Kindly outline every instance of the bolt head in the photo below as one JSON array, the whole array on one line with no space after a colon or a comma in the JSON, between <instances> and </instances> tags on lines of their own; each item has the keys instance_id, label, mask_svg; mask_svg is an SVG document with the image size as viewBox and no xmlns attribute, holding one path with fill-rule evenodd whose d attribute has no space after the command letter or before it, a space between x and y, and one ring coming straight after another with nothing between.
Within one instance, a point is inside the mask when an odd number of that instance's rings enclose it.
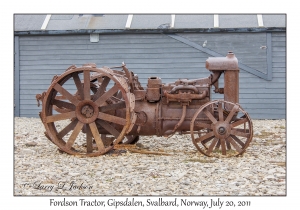
<instances>
[{"instance_id":1,"label":"bolt head","mask_svg":"<svg viewBox=\"0 0 300 210\"><path fill-rule=\"evenodd\" d=\"M224 127L220 127L218 130L219 134L221 134L221 135L226 133L226 129Z\"/></svg>"}]
</instances>

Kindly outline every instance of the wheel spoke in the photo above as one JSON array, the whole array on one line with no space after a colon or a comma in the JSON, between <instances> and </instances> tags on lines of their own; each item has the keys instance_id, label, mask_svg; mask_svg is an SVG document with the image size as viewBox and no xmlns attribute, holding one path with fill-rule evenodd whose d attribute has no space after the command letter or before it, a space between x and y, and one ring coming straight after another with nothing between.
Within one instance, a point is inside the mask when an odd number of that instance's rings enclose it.
<instances>
[{"instance_id":1,"label":"wheel spoke","mask_svg":"<svg viewBox=\"0 0 300 210\"><path fill-rule=\"evenodd\" d=\"M113 110L121 109L126 108L126 104L125 101L121 101L121 102L115 104L111 104L104 106L100 107L100 112L105 112Z\"/></svg>"},{"instance_id":2,"label":"wheel spoke","mask_svg":"<svg viewBox=\"0 0 300 210\"><path fill-rule=\"evenodd\" d=\"M221 121L222 123L223 119L223 114L222 103L220 102L218 103L218 107L219 121Z\"/></svg>"},{"instance_id":3,"label":"wheel spoke","mask_svg":"<svg viewBox=\"0 0 300 210\"><path fill-rule=\"evenodd\" d=\"M240 136L248 138L250 137L250 134L248 133L242 132L236 129L232 129L230 133L233 135Z\"/></svg>"},{"instance_id":4,"label":"wheel spoke","mask_svg":"<svg viewBox=\"0 0 300 210\"><path fill-rule=\"evenodd\" d=\"M67 98L63 96L59 95L56 95L55 98L57 100L67 100Z\"/></svg>"},{"instance_id":5,"label":"wheel spoke","mask_svg":"<svg viewBox=\"0 0 300 210\"><path fill-rule=\"evenodd\" d=\"M83 100L84 96L84 94L82 84L81 82L78 74L75 73L71 76L73 76L73 79L77 88L78 92L80 96L81 100Z\"/></svg>"},{"instance_id":6,"label":"wheel spoke","mask_svg":"<svg viewBox=\"0 0 300 210\"><path fill-rule=\"evenodd\" d=\"M76 118L75 120L74 120L65 127L64 129L60 131L57 135L58 138L62 138L68 133L75 128L76 125L78 121Z\"/></svg>"},{"instance_id":7,"label":"wheel spoke","mask_svg":"<svg viewBox=\"0 0 300 210\"><path fill-rule=\"evenodd\" d=\"M245 145L240 139L233 135L231 135L232 139L233 139L239 144L242 146L243 149Z\"/></svg>"},{"instance_id":8,"label":"wheel spoke","mask_svg":"<svg viewBox=\"0 0 300 210\"><path fill-rule=\"evenodd\" d=\"M101 151L105 150L105 147L99 133L95 122L89 124L91 131L92 134L96 142L98 149L98 151L103 152Z\"/></svg>"},{"instance_id":9,"label":"wheel spoke","mask_svg":"<svg viewBox=\"0 0 300 210\"><path fill-rule=\"evenodd\" d=\"M99 119L100 119L110 122L115 123L121 125L126 125L127 121L126 123L126 119L125 119L111 115L100 112L99 111L98 118Z\"/></svg>"},{"instance_id":10,"label":"wheel spoke","mask_svg":"<svg viewBox=\"0 0 300 210\"><path fill-rule=\"evenodd\" d=\"M87 153L92 153L93 151L93 147L92 134L89 126L87 124L85 125L86 131L86 139L87 149Z\"/></svg>"},{"instance_id":11,"label":"wheel spoke","mask_svg":"<svg viewBox=\"0 0 300 210\"><path fill-rule=\"evenodd\" d=\"M214 139L209 147L207 151L207 154L210 155L210 154L218 141L217 137L216 139L215 137Z\"/></svg>"},{"instance_id":12,"label":"wheel spoke","mask_svg":"<svg viewBox=\"0 0 300 210\"><path fill-rule=\"evenodd\" d=\"M102 126L102 127L116 138L118 138L118 137L120 134L113 126L106 122L102 120L98 120L97 123Z\"/></svg>"},{"instance_id":13,"label":"wheel spoke","mask_svg":"<svg viewBox=\"0 0 300 210\"><path fill-rule=\"evenodd\" d=\"M216 146L216 149L219 149L221 144L221 141L219 139Z\"/></svg>"},{"instance_id":14,"label":"wheel spoke","mask_svg":"<svg viewBox=\"0 0 300 210\"><path fill-rule=\"evenodd\" d=\"M119 89L118 85L115 84L109 91L105 92L102 96L98 98L95 102L98 106L100 106L105 103L106 100L113 96L113 94L119 90Z\"/></svg>"},{"instance_id":15,"label":"wheel spoke","mask_svg":"<svg viewBox=\"0 0 300 210\"><path fill-rule=\"evenodd\" d=\"M96 93L95 92L93 100L96 101L99 97L103 95L110 80L110 79L109 77L105 77L102 82Z\"/></svg>"},{"instance_id":16,"label":"wheel spoke","mask_svg":"<svg viewBox=\"0 0 300 210\"><path fill-rule=\"evenodd\" d=\"M211 124L207 124L202 122L195 122L195 126L199 127L200 128L207 128L211 129Z\"/></svg>"},{"instance_id":17,"label":"wheel spoke","mask_svg":"<svg viewBox=\"0 0 300 210\"><path fill-rule=\"evenodd\" d=\"M241 119L231 124L232 129L234 127L236 127L244 123L248 122L248 119L246 118L242 118L244 119Z\"/></svg>"},{"instance_id":18,"label":"wheel spoke","mask_svg":"<svg viewBox=\"0 0 300 210\"><path fill-rule=\"evenodd\" d=\"M239 128L235 128L234 130L244 133L245 133L249 134L250 130L249 129Z\"/></svg>"},{"instance_id":19,"label":"wheel spoke","mask_svg":"<svg viewBox=\"0 0 300 210\"><path fill-rule=\"evenodd\" d=\"M66 143L66 145L65 145L67 149L70 149L74 143L76 139L84 124L82 122L78 121L70 137Z\"/></svg>"},{"instance_id":20,"label":"wheel spoke","mask_svg":"<svg viewBox=\"0 0 300 210\"><path fill-rule=\"evenodd\" d=\"M52 99L52 104L57 106L59 108L63 108L67 109L72 110L74 111L76 107L74 106L75 105L68 102L58 100L54 99Z\"/></svg>"},{"instance_id":21,"label":"wheel spoke","mask_svg":"<svg viewBox=\"0 0 300 210\"><path fill-rule=\"evenodd\" d=\"M225 121L226 121L228 124L236 112L237 110L238 112L239 106L237 105L238 104L234 105L233 109L231 110L228 116L227 116Z\"/></svg>"},{"instance_id":22,"label":"wheel spoke","mask_svg":"<svg viewBox=\"0 0 300 210\"><path fill-rule=\"evenodd\" d=\"M214 131L210 132L196 139L195 138L196 143L202 142L203 141L213 136L214 136L214 132L212 132Z\"/></svg>"},{"instance_id":23,"label":"wheel spoke","mask_svg":"<svg viewBox=\"0 0 300 210\"><path fill-rule=\"evenodd\" d=\"M79 102L76 97L71 94L65 89L60 85L57 82L54 87L55 90L59 92L59 93L65 97L72 103L76 106Z\"/></svg>"},{"instance_id":24,"label":"wheel spoke","mask_svg":"<svg viewBox=\"0 0 300 210\"><path fill-rule=\"evenodd\" d=\"M211 120L213 124L217 123L217 121L214 117L207 109L207 107L204 112L205 115Z\"/></svg>"},{"instance_id":25,"label":"wheel spoke","mask_svg":"<svg viewBox=\"0 0 300 210\"><path fill-rule=\"evenodd\" d=\"M240 152L241 154L242 150L236 143L232 138L230 135L227 139L233 146L236 150L236 152L237 150L239 154Z\"/></svg>"},{"instance_id":26,"label":"wheel spoke","mask_svg":"<svg viewBox=\"0 0 300 210\"><path fill-rule=\"evenodd\" d=\"M107 141L107 137L106 134L101 134L100 136L103 142L106 142ZM98 121L95 122L98 123Z\"/></svg>"},{"instance_id":27,"label":"wheel spoke","mask_svg":"<svg viewBox=\"0 0 300 210\"><path fill-rule=\"evenodd\" d=\"M229 141L226 139L225 142L226 142L227 150L231 150L231 146Z\"/></svg>"},{"instance_id":28,"label":"wheel spoke","mask_svg":"<svg viewBox=\"0 0 300 210\"><path fill-rule=\"evenodd\" d=\"M226 150L225 139L220 139L221 143L222 153L222 155L226 155Z\"/></svg>"},{"instance_id":29,"label":"wheel spoke","mask_svg":"<svg viewBox=\"0 0 300 210\"><path fill-rule=\"evenodd\" d=\"M68 112L55 115L47 116L46 119L46 123L54 122L56 121L60 121L62 120L74 118L76 115L75 116L75 111L70 111L72 112Z\"/></svg>"},{"instance_id":30,"label":"wheel spoke","mask_svg":"<svg viewBox=\"0 0 300 210\"><path fill-rule=\"evenodd\" d=\"M89 100L91 99L90 92L90 72L91 71L88 70L84 71L84 100Z\"/></svg>"},{"instance_id":31,"label":"wheel spoke","mask_svg":"<svg viewBox=\"0 0 300 210\"><path fill-rule=\"evenodd\" d=\"M216 137L214 136L211 137L207 139L202 141L203 144L206 144L207 143L214 138Z\"/></svg>"}]
</instances>

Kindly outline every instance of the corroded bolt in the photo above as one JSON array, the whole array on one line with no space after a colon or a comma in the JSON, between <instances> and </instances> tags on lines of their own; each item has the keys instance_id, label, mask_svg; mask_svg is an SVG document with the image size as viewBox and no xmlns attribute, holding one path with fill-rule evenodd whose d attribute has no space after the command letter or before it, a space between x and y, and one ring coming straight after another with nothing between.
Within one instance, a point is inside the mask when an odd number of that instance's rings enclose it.
<instances>
[{"instance_id":1,"label":"corroded bolt","mask_svg":"<svg viewBox=\"0 0 300 210\"><path fill-rule=\"evenodd\" d=\"M218 130L219 134L221 134L221 135L226 133L226 129L224 127L220 127Z\"/></svg>"},{"instance_id":2,"label":"corroded bolt","mask_svg":"<svg viewBox=\"0 0 300 210\"><path fill-rule=\"evenodd\" d=\"M88 118L92 117L94 113L93 107L89 105L86 105L82 107L81 112L81 113L87 117Z\"/></svg>"}]
</instances>

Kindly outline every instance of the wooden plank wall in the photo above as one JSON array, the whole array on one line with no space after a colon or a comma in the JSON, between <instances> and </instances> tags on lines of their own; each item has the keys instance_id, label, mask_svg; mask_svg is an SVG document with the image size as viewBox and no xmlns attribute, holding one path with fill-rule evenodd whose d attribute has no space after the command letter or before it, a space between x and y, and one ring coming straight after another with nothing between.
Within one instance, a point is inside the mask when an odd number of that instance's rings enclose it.
<instances>
[{"instance_id":1,"label":"wooden plank wall","mask_svg":"<svg viewBox=\"0 0 300 210\"><path fill-rule=\"evenodd\" d=\"M74 64L78 66L87 63L96 63L98 67L105 66L119 66L124 61L129 69L137 73L143 86L146 86L147 78L153 76L158 76L162 78L163 83L167 83L172 82L180 78L192 79L206 77L210 74L205 68L205 61L209 55L162 34L125 34L121 35L100 35L100 42L91 44L89 35L47 36L23 36L19 38L20 48L20 117L38 117L38 113L41 108L36 106L35 94L41 93L47 89L54 75L63 73L70 65ZM273 81L267 81L242 70L240 76L240 103L249 113L253 119L263 118L274 119L278 119L285 118L285 33L273 33L272 37L273 61ZM264 52L260 50L255 56L252 53L252 58L246 58L249 53L246 49L255 47L246 46L252 43L256 43L255 46L259 46L265 43L265 34L258 34L257 38L249 33L242 34L231 34L242 39L248 40L247 42L239 41L239 46L235 49L244 49L244 55L240 53L241 60L246 64L265 73L267 68L266 56ZM226 39L222 34L214 35L215 44L210 47L214 50L226 55ZM202 44L202 40L209 38L210 34L191 34L186 36L191 40ZM221 95L213 95L212 98L219 98ZM218 37L221 37L218 43ZM223 42L224 46L219 44ZM210 44L214 42L206 42Z\"/></svg>"}]
</instances>

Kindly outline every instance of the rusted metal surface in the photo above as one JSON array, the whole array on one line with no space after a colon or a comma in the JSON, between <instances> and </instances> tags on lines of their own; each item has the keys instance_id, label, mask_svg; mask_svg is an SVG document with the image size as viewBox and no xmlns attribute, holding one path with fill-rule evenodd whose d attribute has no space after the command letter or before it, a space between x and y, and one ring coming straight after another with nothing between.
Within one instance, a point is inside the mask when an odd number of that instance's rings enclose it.
<instances>
[{"instance_id":1,"label":"rusted metal surface","mask_svg":"<svg viewBox=\"0 0 300 210\"><path fill-rule=\"evenodd\" d=\"M218 58L219 57L211 58L207 59L206 64L206 68L212 72L216 72L220 71L224 72L224 89L220 91L224 93L224 99L225 101L229 101L235 103L239 103L239 74L238 61L234 54L231 52L229 52L226 57ZM227 108L229 109L231 108L229 104L226 104Z\"/></svg>"},{"instance_id":2,"label":"rusted metal surface","mask_svg":"<svg viewBox=\"0 0 300 210\"><path fill-rule=\"evenodd\" d=\"M157 77L150 77L148 80L148 85L146 93L146 99L150 102L156 102L160 100L161 96L161 88L162 82L161 84L161 79Z\"/></svg>"},{"instance_id":3,"label":"rusted metal surface","mask_svg":"<svg viewBox=\"0 0 300 210\"><path fill-rule=\"evenodd\" d=\"M244 153L246 149L249 145L252 139L253 134L253 130L252 122L248 114L241 108L239 104L221 100L217 100L208 103L201 107L195 114L191 122L191 134L193 142L196 147L201 153L205 155L210 156L214 148L223 155L226 155L228 151L233 153L232 148L240 155ZM206 122L197 122L197 116L205 114L209 120ZM224 112L229 106L234 107L228 112Z\"/></svg>"},{"instance_id":4,"label":"rusted metal surface","mask_svg":"<svg viewBox=\"0 0 300 210\"><path fill-rule=\"evenodd\" d=\"M171 92L169 93L166 91L164 91L164 95L166 98L168 104L170 101L181 102L189 103L190 102L193 100L199 100L205 98L207 95L207 91L205 90L198 94L193 94L189 92L180 92L176 94L171 94Z\"/></svg>"},{"instance_id":5,"label":"rusted metal surface","mask_svg":"<svg viewBox=\"0 0 300 210\"><path fill-rule=\"evenodd\" d=\"M81 67L71 66L60 76L55 75L47 92L36 96L39 106L41 100L43 105L40 116L46 130L45 134L49 140L58 146L60 150L75 155L96 156L104 154L119 144L135 144L141 135L171 136L177 132L191 135L192 140L196 148L204 155L211 156L219 153L223 155L242 155L251 142L253 134L252 122L248 114L239 106L239 76L238 61L231 51L226 57L207 58L206 67L211 73L208 77L193 80L181 79L169 84L163 84L159 77L150 77L146 88L141 86L137 76L127 68L124 63L118 67L107 67L99 68L94 64L86 64ZM224 100L211 101L211 87L215 93L224 94ZM218 79L224 73L224 87L219 87ZM65 121L65 125L60 124Z\"/></svg>"}]
</instances>

